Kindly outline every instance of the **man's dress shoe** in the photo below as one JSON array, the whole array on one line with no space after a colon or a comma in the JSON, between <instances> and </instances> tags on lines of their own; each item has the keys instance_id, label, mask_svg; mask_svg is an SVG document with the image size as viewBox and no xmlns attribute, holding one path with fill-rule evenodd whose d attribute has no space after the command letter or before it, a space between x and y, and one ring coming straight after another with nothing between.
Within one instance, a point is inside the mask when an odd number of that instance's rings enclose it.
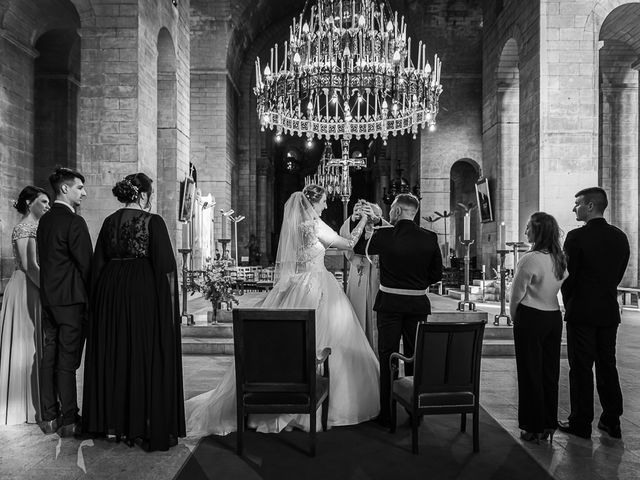
<instances>
[{"instance_id":1,"label":"man's dress shoe","mask_svg":"<svg viewBox=\"0 0 640 480\"><path fill-rule=\"evenodd\" d=\"M586 439L590 439L591 435L590 429L583 429L577 428L571 425L569 421L558 421L558 429L563 432L570 434Z\"/></svg>"},{"instance_id":2,"label":"man's dress shoe","mask_svg":"<svg viewBox=\"0 0 640 480\"><path fill-rule=\"evenodd\" d=\"M597 428L607 433L610 437L618 439L622 438L620 425L619 424L615 426L609 426L605 424L600 420L598 423Z\"/></svg>"},{"instance_id":3,"label":"man's dress shoe","mask_svg":"<svg viewBox=\"0 0 640 480\"><path fill-rule=\"evenodd\" d=\"M52 420L44 420L38 423L40 428L45 435L56 433L60 425L60 421L59 418L55 418Z\"/></svg>"},{"instance_id":4,"label":"man's dress shoe","mask_svg":"<svg viewBox=\"0 0 640 480\"><path fill-rule=\"evenodd\" d=\"M58 428L57 433L60 437L64 438L69 437L79 437L81 434L81 420L79 419L74 423L66 425L63 425Z\"/></svg>"}]
</instances>

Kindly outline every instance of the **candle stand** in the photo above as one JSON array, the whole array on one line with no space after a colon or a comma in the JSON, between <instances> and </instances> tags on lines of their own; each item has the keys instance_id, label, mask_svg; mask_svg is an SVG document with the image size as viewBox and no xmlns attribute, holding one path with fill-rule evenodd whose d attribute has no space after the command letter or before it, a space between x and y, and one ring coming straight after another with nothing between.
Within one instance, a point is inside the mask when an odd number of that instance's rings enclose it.
<instances>
[{"instance_id":1,"label":"candle stand","mask_svg":"<svg viewBox=\"0 0 640 480\"><path fill-rule=\"evenodd\" d=\"M527 250L521 250L520 247L524 247L528 245L527 243L517 241L519 242L507 242L506 245L512 249L513 257L514 261L513 265L514 269L514 273L517 266L519 258L519 252L523 252Z\"/></svg>"},{"instance_id":2,"label":"candle stand","mask_svg":"<svg viewBox=\"0 0 640 480\"><path fill-rule=\"evenodd\" d=\"M221 249L222 250L221 255L221 260L229 260L229 252L227 246L231 241L231 239L227 238L222 238L218 239L218 243L220 243Z\"/></svg>"},{"instance_id":3,"label":"candle stand","mask_svg":"<svg viewBox=\"0 0 640 480\"><path fill-rule=\"evenodd\" d=\"M476 311L476 306L474 302L470 301L469 296L469 266L470 262L469 251L470 247L474 242L474 240L462 240L460 237L459 242L465 247L464 266L464 277L465 283L464 300L460 301L457 308L458 311Z\"/></svg>"},{"instance_id":4,"label":"candle stand","mask_svg":"<svg viewBox=\"0 0 640 480\"><path fill-rule=\"evenodd\" d=\"M494 321L494 326L500 326L500 319L506 319L507 326L512 326L512 321L510 317L506 312L506 279L505 258L508 253L510 253L510 249L501 249L496 251L500 257L500 299L501 309L499 314L495 316Z\"/></svg>"},{"instance_id":5,"label":"candle stand","mask_svg":"<svg viewBox=\"0 0 640 480\"><path fill-rule=\"evenodd\" d=\"M187 311L187 285L189 273L188 264L188 257L192 250L188 248L182 249L177 250L182 254L182 294L183 300L182 305L181 322L186 321L186 325L190 326L195 325L193 314L189 314Z\"/></svg>"}]
</instances>

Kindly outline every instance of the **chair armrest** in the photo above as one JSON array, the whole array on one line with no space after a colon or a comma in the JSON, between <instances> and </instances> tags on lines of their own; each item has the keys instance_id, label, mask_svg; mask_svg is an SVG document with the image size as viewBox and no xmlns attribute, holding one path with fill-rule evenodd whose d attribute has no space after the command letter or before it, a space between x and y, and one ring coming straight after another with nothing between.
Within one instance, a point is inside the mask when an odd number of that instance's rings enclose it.
<instances>
[{"instance_id":1,"label":"chair armrest","mask_svg":"<svg viewBox=\"0 0 640 480\"><path fill-rule=\"evenodd\" d=\"M390 368L393 375L394 370L398 370L399 367L397 366L394 367L394 360L398 359L401 360L406 363L413 363L415 359L415 355L414 357L407 357L398 353L392 353L389 360Z\"/></svg>"},{"instance_id":2,"label":"chair armrest","mask_svg":"<svg viewBox=\"0 0 640 480\"><path fill-rule=\"evenodd\" d=\"M328 358L331 353L331 348L329 347L325 347L320 353L316 360L317 360L317 365L319 365L328 359Z\"/></svg>"},{"instance_id":3,"label":"chair armrest","mask_svg":"<svg viewBox=\"0 0 640 480\"><path fill-rule=\"evenodd\" d=\"M329 366L329 357L331 353L331 348L325 347L317 358L316 363L317 366L323 365L323 371L322 375L328 378L330 373Z\"/></svg>"}]
</instances>

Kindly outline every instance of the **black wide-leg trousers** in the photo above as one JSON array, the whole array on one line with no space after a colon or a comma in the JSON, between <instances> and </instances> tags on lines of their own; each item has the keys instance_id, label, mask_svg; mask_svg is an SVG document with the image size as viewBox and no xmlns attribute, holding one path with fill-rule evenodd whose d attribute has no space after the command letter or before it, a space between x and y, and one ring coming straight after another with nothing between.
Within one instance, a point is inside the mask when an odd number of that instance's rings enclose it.
<instances>
[{"instance_id":1,"label":"black wide-leg trousers","mask_svg":"<svg viewBox=\"0 0 640 480\"><path fill-rule=\"evenodd\" d=\"M41 390L42 416L44 420L51 420L62 414L64 425L76 423L78 415L76 377L76 371L80 366L85 337L86 307L83 303L63 306L50 306L45 308L42 321L44 334L43 356L41 364Z\"/></svg>"},{"instance_id":2,"label":"black wide-leg trousers","mask_svg":"<svg viewBox=\"0 0 640 480\"><path fill-rule=\"evenodd\" d=\"M562 319L560 311L543 311L520 304L515 314L513 331L515 347L518 383L518 415L519 427L527 432L540 433L545 429L555 429L557 424L559 367L560 363L560 351L562 328Z\"/></svg>"}]
</instances>

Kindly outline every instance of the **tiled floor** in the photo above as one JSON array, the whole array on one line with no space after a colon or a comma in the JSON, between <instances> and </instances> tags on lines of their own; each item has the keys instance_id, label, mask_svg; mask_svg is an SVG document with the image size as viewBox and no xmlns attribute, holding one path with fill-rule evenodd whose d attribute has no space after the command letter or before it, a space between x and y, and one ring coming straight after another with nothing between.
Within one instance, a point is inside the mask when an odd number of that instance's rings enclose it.
<instances>
[{"instance_id":1,"label":"tiled floor","mask_svg":"<svg viewBox=\"0 0 640 480\"><path fill-rule=\"evenodd\" d=\"M57 435L43 436L35 424L0 428L0 479L67 479L84 478L107 479L172 479L197 443L187 439L168 452L145 453L136 447L132 448L99 440L88 440L60 439ZM623 440L612 440L595 429L591 440L585 440L557 433L553 444L524 444L526 450L556 478L561 480L614 479L640 479L640 385L637 379L640 372L640 311L625 310L618 340L618 364L625 401L625 413L622 419ZM516 440L519 434L516 417L517 400L515 362L513 358L484 358L482 372L481 404ZM189 398L214 386L230 363L230 357L184 356L185 397ZM564 358L561 362L560 397L560 419L568 415L568 363ZM455 308L455 301L435 297L434 309L450 310ZM191 308L197 312L206 306L202 301L194 301ZM255 294L246 296L242 304L252 305L256 298ZM497 310L496 305L478 305L494 314ZM596 419L600 410L596 400ZM492 448L489 444L481 448Z\"/></svg>"}]
</instances>

